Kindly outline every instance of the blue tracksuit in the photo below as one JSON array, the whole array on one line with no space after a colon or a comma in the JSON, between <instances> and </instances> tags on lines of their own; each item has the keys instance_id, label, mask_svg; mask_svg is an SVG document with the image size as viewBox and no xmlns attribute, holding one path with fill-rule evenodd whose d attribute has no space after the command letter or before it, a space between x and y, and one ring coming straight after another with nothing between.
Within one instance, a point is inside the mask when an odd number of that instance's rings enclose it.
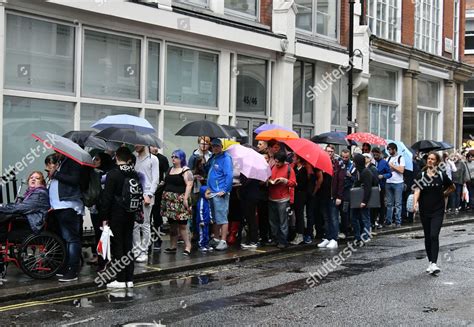
<instances>
[{"instance_id":1,"label":"blue tracksuit","mask_svg":"<svg viewBox=\"0 0 474 327\"><path fill-rule=\"evenodd\" d=\"M207 186L202 186L200 189L200 197L197 204L197 224L199 227L199 242L198 244L200 248L209 248L209 226L212 219L212 215L210 207L209 200L205 198L205 193L208 188ZM203 223L203 225L200 224Z\"/></svg>"}]
</instances>

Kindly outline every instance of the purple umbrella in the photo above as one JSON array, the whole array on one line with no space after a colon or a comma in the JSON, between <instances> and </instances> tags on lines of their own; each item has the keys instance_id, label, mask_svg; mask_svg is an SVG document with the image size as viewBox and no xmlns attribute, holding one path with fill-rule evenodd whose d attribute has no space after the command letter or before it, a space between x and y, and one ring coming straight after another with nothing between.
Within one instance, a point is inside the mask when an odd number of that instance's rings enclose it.
<instances>
[{"instance_id":1,"label":"purple umbrella","mask_svg":"<svg viewBox=\"0 0 474 327\"><path fill-rule=\"evenodd\" d=\"M277 124L264 124L255 129L254 133L258 134L264 131L276 129L284 129L282 130L290 131L296 133L296 132L291 129L287 127L282 126Z\"/></svg>"},{"instance_id":2,"label":"purple umbrella","mask_svg":"<svg viewBox=\"0 0 474 327\"><path fill-rule=\"evenodd\" d=\"M271 171L270 167L262 155L250 148L248 148L238 144L233 144L225 151L232 157L234 166L236 167L238 171L248 178L254 179L262 181L266 181L271 175Z\"/></svg>"}]
</instances>

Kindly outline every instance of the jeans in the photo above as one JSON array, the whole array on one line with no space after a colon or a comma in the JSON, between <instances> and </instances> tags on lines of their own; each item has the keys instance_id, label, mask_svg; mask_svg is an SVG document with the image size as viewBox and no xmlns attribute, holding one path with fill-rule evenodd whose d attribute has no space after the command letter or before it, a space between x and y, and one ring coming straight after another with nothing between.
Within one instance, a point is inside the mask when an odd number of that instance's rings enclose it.
<instances>
[{"instance_id":1,"label":"jeans","mask_svg":"<svg viewBox=\"0 0 474 327\"><path fill-rule=\"evenodd\" d=\"M257 207L258 217L258 226L261 239L263 243L269 242L267 241L272 238L271 234L270 233L270 227L268 213L269 207L268 200L260 200Z\"/></svg>"},{"instance_id":2,"label":"jeans","mask_svg":"<svg viewBox=\"0 0 474 327\"><path fill-rule=\"evenodd\" d=\"M307 192L305 191L295 191L294 209L295 213L296 221L296 233L299 234L304 234L305 226L304 218L305 214L305 207L307 200Z\"/></svg>"},{"instance_id":3,"label":"jeans","mask_svg":"<svg viewBox=\"0 0 474 327\"><path fill-rule=\"evenodd\" d=\"M152 208L152 204L147 206L143 205L144 215L144 220L143 224L134 223L133 232L133 250L136 257L142 254L148 255L148 248L151 243L151 226L150 221Z\"/></svg>"},{"instance_id":4,"label":"jeans","mask_svg":"<svg viewBox=\"0 0 474 327\"><path fill-rule=\"evenodd\" d=\"M331 199L328 204L329 212L329 213L326 217L325 226L326 224L326 239L331 240L336 240L338 239L339 229L339 210L341 205L342 207L342 202L340 206L336 206L335 202L336 200L335 199Z\"/></svg>"},{"instance_id":5,"label":"jeans","mask_svg":"<svg viewBox=\"0 0 474 327\"><path fill-rule=\"evenodd\" d=\"M362 239L361 236L361 226L364 230L362 235L366 235L366 239L370 238L369 234L371 226L370 216L368 208L365 208L361 209L352 209L352 224L354 232L355 239L359 241Z\"/></svg>"},{"instance_id":6,"label":"jeans","mask_svg":"<svg viewBox=\"0 0 474 327\"><path fill-rule=\"evenodd\" d=\"M404 185L403 183L393 184L395 183L386 183L386 205L387 211L386 218L386 222L389 226L392 222L392 218L394 215L396 224L401 224L402 200L403 191Z\"/></svg>"},{"instance_id":7,"label":"jeans","mask_svg":"<svg viewBox=\"0 0 474 327\"><path fill-rule=\"evenodd\" d=\"M81 241L81 232L82 216L78 214L74 209L59 209L54 211L55 216L58 222L62 238L63 238L66 244L67 254L67 270L77 274L79 270L81 253L82 248Z\"/></svg>"},{"instance_id":8,"label":"jeans","mask_svg":"<svg viewBox=\"0 0 474 327\"><path fill-rule=\"evenodd\" d=\"M278 243L283 245L287 245L288 233L289 230L288 225L288 216L287 209L289 206L289 201L279 202L269 201L269 220L271 228L272 234L276 239Z\"/></svg>"},{"instance_id":9,"label":"jeans","mask_svg":"<svg viewBox=\"0 0 474 327\"><path fill-rule=\"evenodd\" d=\"M461 207L462 199L463 188L463 184L459 184L455 183L456 190L455 193L455 200L454 205L455 203L455 209L459 209Z\"/></svg>"},{"instance_id":10,"label":"jeans","mask_svg":"<svg viewBox=\"0 0 474 327\"><path fill-rule=\"evenodd\" d=\"M469 208L474 208L474 182L470 182L467 184L469 195Z\"/></svg>"}]
</instances>

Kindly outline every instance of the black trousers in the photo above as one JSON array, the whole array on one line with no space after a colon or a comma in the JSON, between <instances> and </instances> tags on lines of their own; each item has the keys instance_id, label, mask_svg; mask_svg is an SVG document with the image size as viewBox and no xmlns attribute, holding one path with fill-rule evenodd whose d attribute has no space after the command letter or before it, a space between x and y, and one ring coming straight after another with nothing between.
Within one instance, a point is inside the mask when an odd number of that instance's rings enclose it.
<instances>
[{"instance_id":1,"label":"black trousers","mask_svg":"<svg viewBox=\"0 0 474 327\"><path fill-rule=\"evenodd\" d=\"M428 215L424 214L420 210L420 216L424 232L425 240L425 247L429 261L435 263L437 262L439 251L439 236L444 216L444 210L443 210L436 213Z\"/></svg>"},{"instance_id":2,"label":"black trousers","mask_svg":"<svg viewBox=\"0 0 474 327\"><path fill-rule=\"evenodd\" d=\"M379 208L373 208L370 210L371 224L371 225L375 225L376 220L377 222L377 216L378 218L378 223L382 225L384 224L385 220L386 207L385 204L385 188L381 188L380 191L380 201L381 207ZM403 205L404 204L406 204L406 200L403 200L402 206L402 208L405 207L406 209L406 205Z\"/></svg>"},{"instance_id":3,"label":"black trousers","mask_svg":"<svg viewBox=\"0 0 474 327\"><path fill-rule=\"evenodd\" d=\"M324 198L317 194L314 197L314 226L316 230L316 238L323 238L325 234L325 221L327 221L329 213L328 206L330 198Z\"/></svg>"},{"instance_id":4,"label":"black trousers","mask_svg":"<svg viewBox=\"0 0 474 327\"><path fill-rule=\"evenodd\" d=\"M271 239L270 230L268 207L268 200L262 200L257 203L258 218L258 222L260 237L264 243Z\"/></svg>"},{"instance_id":5,"label":"black trousers","mask_svg":"<svg viewBox=\"0 0 474 327\"><path fill-rule=\"evenodd\" d=\"M133 237L134 219L131 217L119 217L117 216L110 220L109 224L114 236L111 239L112 265L117 272L116 279L119 282L129 282L133 281L134 263L132 250L133 246Z\"/></svg>"},{"instance_id":6,"label":"black trousers","mask_svg":"<svg viewBox=\"0 0 474 327\"><path fill-rule=\"evenodd\" d=\"M294 206L295 215L296 219L296 233L299 234L304 234L305 230L304 216L305 214L305 207L307 200L307 192L305 191L295 191Z\"/></svg>"},{"instance_id":7,"label":"black trousers","mask_svg":"<svg viewBox=\"0 0 474 327\"><path fill-rule=\"evenodd\" d=\"M250 243L257 243L258 241L258 227L256 213L257 205L258 201L244 201L246 202L242 202L242 209L244 214L244 218L249 228L249 234L247 237L247 242Z\"/></svg>"}]
</instances>

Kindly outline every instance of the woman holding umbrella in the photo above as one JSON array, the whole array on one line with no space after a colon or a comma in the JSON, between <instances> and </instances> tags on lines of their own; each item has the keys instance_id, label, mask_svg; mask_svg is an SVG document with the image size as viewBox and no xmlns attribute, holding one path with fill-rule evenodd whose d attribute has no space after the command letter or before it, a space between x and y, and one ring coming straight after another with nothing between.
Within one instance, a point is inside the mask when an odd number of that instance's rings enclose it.
<instances>
[{"instance_id":1,"label":"woman holding umbrella","mask_svg":"<svg viewBox=\"0 0 474 327\"><path fill-rule=\"evenodd\" d=\"M414 211L419 210L420 216L424 231L425 241L425 247L429 261L429 265L425 272L432 274L436 274L440 272L440 268L436 265L439 251L439 235L444 216L445 197L454 189L454 185L445 172L440 169L439 165L442 159L440 155L435 152L431 152L428 156L427 161L427 165L415 180Z\"/></svg>"},{"instance_id":2,"label":"woman holding umbrella","mask_svg":"<svg viewBox=\"0 0 474 327\"><path fill-rule=\"evenodd\" d=\"M188 234L187 228L188 220L192 218L191 201L190 195L193 187L193 175L191 171L186 165L186 156L184 152L178 149L173 152L171 156L172 162L172 166L169 172L165 177L165 184L161 206L161 213L162 217L167 217L170 224L170 240L171 244L170 248L165 249L165 253L174 254L177 250L177 243L178 231L185 243L185 249L182 254L189 257L191 249L191 243Z\"/></svg>"}]
</instances>

